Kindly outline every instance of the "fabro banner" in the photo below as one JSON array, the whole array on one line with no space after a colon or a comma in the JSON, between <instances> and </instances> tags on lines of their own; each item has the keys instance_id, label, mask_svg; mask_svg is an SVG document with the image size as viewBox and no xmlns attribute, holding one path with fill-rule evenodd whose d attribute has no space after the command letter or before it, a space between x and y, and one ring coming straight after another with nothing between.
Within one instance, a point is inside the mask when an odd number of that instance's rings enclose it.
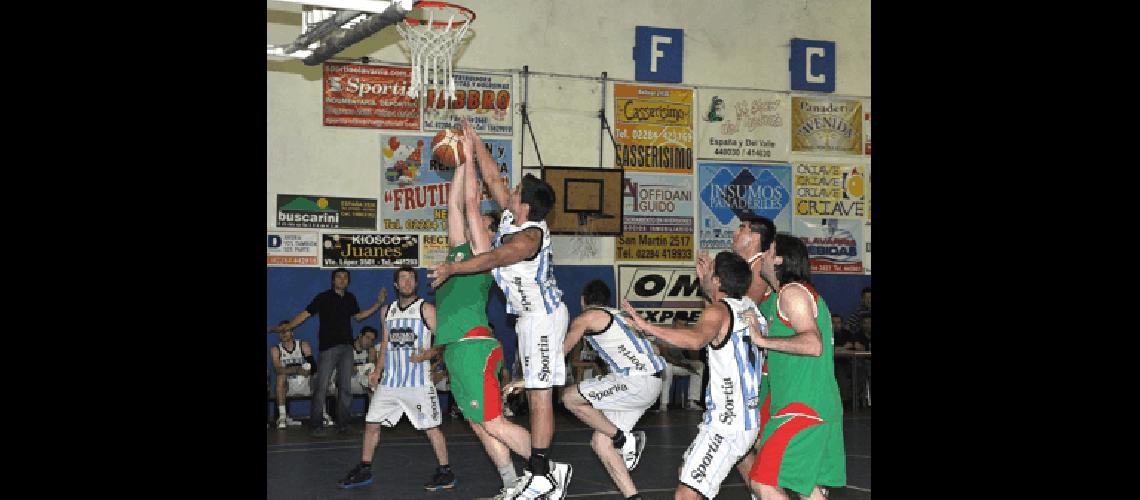
<instances>
[{"instance_id":1,"label":"fabro banner","mask_svg":"<svg viewBox=\"0 0 1140 500\"><path fill-rule=\"evenodd\" d=\"M863 119L861 102L856 99L845 100L835 99L798 97L792 96L792 151L798 153L815 153L863 155Z\"/></svg>"},{"instance_id":2,"label":"fabro banner","mask_svg":"<svg viewBox=\"0 0 1140 500\"><path fill-rule=\"evenodd\" d=\"M398 235L371 233L350 233L348 234L322 234L322 267L329 268L346 267L398 267L404 265L419 267L419 235Z\"/></svg>"},{"instance_id":3,"label":"fabro banner","mask_svg":"<svg viewBox=\"0 0 1140 500\"><path fill-rule=\"evenodd\" d=\"M267 230L267 266L294 267L319 267L319 259L320 239L317 232L287 232Z\"/></svg>"},{"instance_id":4,"label":"fabro banner","mask_svg":"<svg viewBox=\"0 0 1140 500\"><path fill-rule=\"evenodd\" d=\"M795 217L840 218L854 218L865 219L868 213L869 185L867 169L863 166L808 162L796 162L793 167L794 171L795 203Z\"/></svg>"},{"instance_id":5,"label":"fabro banner","mask_svg":"<svg viewBox=\"0 0 1140 500\"><path fill-rule=\"evenodd\" d=\"M509 136L513 134L511 105L513 101L511 75L483 74L455 72L453 76L455 83L455 99L447 100L443 92L436 93L431 84L427 86L423 114L423 130L460 129L461 119L466 118L480 135L504 135Z\"/></svg>"},{"instance_id":6,"label":"fabro banner","mask_svg":"<svg viewBox=\"0 0 1140 500\"><path fill-rule=\"evenodd\" d=\"M277 227L305 228L355 229L376 229L377 215L377 200L362 198L345 198L316 195L277 194Z\"/></svg>"},{"instance_id":7,"label":"fabro banner","mask_svg":"<svg viewBox=\"0 0 1140 500\"><path fill-rule=\"evenodd\" d=\"M788 95L772 92L733 90L697 89L698 114L696 120L699 141L698 157L704 159L721 159L739 161L786 161L789 154L790 134L789 130L790 100Z\"/></svg>"},{"instance_id":8,"label":"fabro banner","mask_svg":"<svg viewBox=\"0 0 1140 500\"><path fill-rule=\"evenodd\" d=\"M622 300L628 300L649 322L669 324L677 317L694 323L698 319L704 305L695 268L691 266L678 267L658 266L619 266L618 272L619 288L618 304Z\"/></svg>"},{"instance_id":9,"label":"fabro banner","mask_svg":"<svg viewBox=\"0 0 1140 500\"><path fill-rule=\"evenodd\" d=\"M626 172L623 181L623 234L616 239L615 259L620 260L665 261L693 261L693 211L692 178L687 175Z\"/></svg>"},{"instance_id":10,"label":"fabro banner","mask_svg":"<svg viewBox=\"0 0 1140 500\"><path fill-rule=\"evenodd\" d=\"M380 231L447 232L447 201L454 169L443 165L431 157L434 135L417 136L382 136L381 183L383 218ZM510 179L512 158L510 139L484 139L484 143L498 165L502 179ZM482 210L499 210L498 206L490 199L488 190L484 189Z\"/></svg>"},{"instance_id":11,"label":"fabro banner","mask_svg":"<svg viewBox=\"0 0 1140 500\"><path fill-rule=\"evenodd\" d=\"M712 251L731 249L732 234L739 228L741 215L759 215L772 219L778 232L786 231L791 227L792 197L791 165L765 165L701 162L698 166L698 196L700 200L699 222L700 248Z\"/></svg>"},{"instance_id":12,"label":"fabro banner","mask_svg":"<svg viewBox=\"0 0 1140 500\"><path fill-rule=\"evenodd\" d=\"M330 126L407 130L418 130L420 126L420 114L417 100L406 96L410 81L410 68L342 63L325 63L323 86L323 125Z\"/></svg>"},{"instance_id":13,"label":"fabro banner","mask_svg":"<svg viewBox=\"0 0 1140 500\"><path fill-rule=\"evenodd\" d=\"M812 273L857 274L864 274L863 254L864 252L863 237L864 222L856 219L819 218L803 218L795 217L793 234L803 240L807 248Z\"/></svg>"},{"instance_id":14,"label":"fabro banner","mask_svg":"<svg viewBox=\"0 0 1140 500\"><path fill-rule=\"evenodd\" d=\"M684 88L614 83L614 139L617 145L615 151L615 167L631 171L682 173L691 173L693 168L692 89Z\"/></svg>"}]
</instances>

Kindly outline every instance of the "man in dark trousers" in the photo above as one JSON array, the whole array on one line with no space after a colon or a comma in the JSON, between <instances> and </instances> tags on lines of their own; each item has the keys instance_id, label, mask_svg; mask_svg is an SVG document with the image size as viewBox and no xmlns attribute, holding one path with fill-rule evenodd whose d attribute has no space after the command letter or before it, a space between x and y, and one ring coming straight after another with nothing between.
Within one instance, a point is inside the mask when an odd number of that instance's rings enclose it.
<instances>
[{"instance_id":1,"label":"man in dark trousers","mask_svg":"<svg viewBox=\"0 0 1140 500\"><path fill-rule=\"evenodd\" d=\"M338 268L332 272L332 288L316 295L307 307L286 324L273 327L272 332L293 330L311 316L316 315L320 316L318 336L319 357L313 382L317 385L312 390L310 426L314 437L325 437L331 433L331 429L323 427L319 412L323 409L331 373L335 368L337 373L337 405L335 421L339 433L349 432L348 422L351 402L351 379L353 371L353 330L350 318L360 322L372 315L380 308L386 296L386 288L381 288L377 302L362 312L354 294L347 291L351 275L346 268ZM310 366L313 362L310 356L306 361Z\"/></svg>"}]
</instances>

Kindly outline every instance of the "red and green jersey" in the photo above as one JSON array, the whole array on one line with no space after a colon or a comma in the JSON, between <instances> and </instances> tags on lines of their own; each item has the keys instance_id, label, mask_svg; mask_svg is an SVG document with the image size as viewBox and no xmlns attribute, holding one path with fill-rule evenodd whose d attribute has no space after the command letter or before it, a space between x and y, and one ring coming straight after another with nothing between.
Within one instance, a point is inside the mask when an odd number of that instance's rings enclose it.
<instances>
[{"instance_id":1,"label":"red and green jersey","mask_svg":"<svg viewBox=\"0 0 1140 500\"><path fill-rule=\"evenodd\" d=\"M486 312L489 290L494 281L489 272L482 273L451 276L436 292L437 327L433 345L449 344L459 340L473 328L477 326L490 326ZM446 261L451 262L458 262L471 257L472 253L469 244L465 244L449 249Z\"/></svg>"},{"instance_id":2,"label":"red and green jersey","mask_svg":"<svg viewBox=\"0 0 1140 500\"><path fill-rule=\"evenodd\" d=\"M767 363L771 395L771 407L773 412L792 403L802 403L812 407L824 420L839 422L842 417L841 401L835 376L833 356L834 352L832 325L828 306L811 284L791 283L784 286L765 303L771 302L770 310L761 305L761 311L770 316L768 337L787 337L796 334L787 320L781 313L777 303L779 293L791 286L803 286L815 301L816 324L821 336L822 348L820 357L791 354L771 349L767 349Z\"/></svg>"}]
</instances>

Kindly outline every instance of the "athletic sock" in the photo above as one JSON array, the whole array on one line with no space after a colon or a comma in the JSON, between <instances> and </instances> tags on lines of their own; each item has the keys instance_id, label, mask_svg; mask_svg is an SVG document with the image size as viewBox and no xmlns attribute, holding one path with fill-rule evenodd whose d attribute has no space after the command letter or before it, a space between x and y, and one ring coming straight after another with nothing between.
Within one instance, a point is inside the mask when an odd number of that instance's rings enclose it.
<instances>
[{"instance_id":1,"label":"athletic sock","mask_svg":"<svg viewBox=\"0 0 1140 500\"><path fill-rule=\"evenodd\" d=\"M532 454L529 460L530 469L533 475L537 476L541 475L545 475L549 473L549 461L546 456L549 452L549 448L545 448L541 449L537 448L532 448Z\"/></svg>"},{"instance_id":2,"label":"athletic sock","mask_svg":"<svg viewBox=\"0 0 1140 500\"><path fill-rule=\"evenodd\" d=\"M620 429L618 429L616 434L612 437L613 447L620 449L624 446L626 440L626 436L624 432Z\"/></svg>"},{"instance_id":3,"label":"athletic sock","mask_svg":"<svg viewBox=\"0 0 1140 500\"><path fill-rule=\"evenodd\" d=\"M518 481L518 478L513 464L508 464L498 468L498 471L503 482L504 488L510 488L515 486Z\"/></svg>"}]
</instances>

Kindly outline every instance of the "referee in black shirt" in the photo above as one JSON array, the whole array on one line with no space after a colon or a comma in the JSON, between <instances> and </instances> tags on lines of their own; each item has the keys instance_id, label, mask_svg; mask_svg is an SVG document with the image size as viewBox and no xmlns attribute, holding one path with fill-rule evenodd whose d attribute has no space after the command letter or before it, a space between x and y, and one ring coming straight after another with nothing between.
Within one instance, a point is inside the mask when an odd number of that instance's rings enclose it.
<instances>
[{"instance_id":1,"label":"referee in black shirt","mask_svg":"<svg viewBox=\"0 0 1140 500\"><path fill-rule=\"evenodd\" d=\"M325 437L332 431L322 426L322 414L331 371L335 368L337 373L337 404L335 420L339 434L349 432L348 423L351 405L351 378L353 371L352 327L350 317L359 322L374 314L381 306L386 296L386 288L381 288L376 303L362 312L354 294L347 291L350 280L350 272L344 268L338 268L332 272L332 288L316 295L307 307L299 313L287 324L274 327L271 331L276 332L294 329L311 316L316 315L320 316L318 337L319 361L316 365L317 373L312 379L317 386L313 388L310 416L313 437ZM307 357L306 362L312 364L312 359Z\"/></svg>"}]
</instances>

